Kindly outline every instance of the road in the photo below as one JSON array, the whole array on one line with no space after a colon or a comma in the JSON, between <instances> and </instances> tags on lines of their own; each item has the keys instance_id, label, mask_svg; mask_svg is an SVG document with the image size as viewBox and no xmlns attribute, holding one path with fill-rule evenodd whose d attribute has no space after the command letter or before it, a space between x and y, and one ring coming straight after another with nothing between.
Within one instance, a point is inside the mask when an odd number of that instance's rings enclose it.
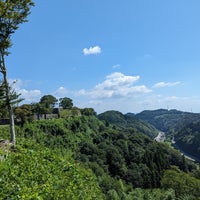
<instances>
[{"instance_id":1,"label":"road","mask_svg":"<svg viewBox=\"0 0 200 200\"><path fill-rule=\"evenodd\" d=\"M172 146L180 151L180 153L186 157L187 158L198 163L200 163L200 160L198 158L194 157L180 149L176 143L173 137L172 142ZM154 139L155 141L160 142L164 142L166 138L165 133L161 131L160 131L156 137Z\"/></svg>"},{"instance_id":2,"label":"road","mask_svg":"<svg viewBox=\"0 0 200 200\"><path fill-rule=\"evenodd\" d=\"M165 133L160 131L156 137L155 138L154 137L155 141L160 142L164 142L166 137L165 138Z\"/></svg>"}]
</instances>

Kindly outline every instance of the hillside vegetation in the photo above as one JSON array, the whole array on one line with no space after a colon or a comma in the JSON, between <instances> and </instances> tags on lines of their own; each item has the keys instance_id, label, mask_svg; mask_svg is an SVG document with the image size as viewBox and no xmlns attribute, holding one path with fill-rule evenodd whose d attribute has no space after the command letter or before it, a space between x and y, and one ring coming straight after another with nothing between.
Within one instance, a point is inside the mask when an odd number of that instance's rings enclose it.
<instances>
[{"instance_id":1,"label":"hillside vegetation","mask_svg":"<svg viewBox=\"0 0 200 200\"><path fill-rule=\"evenodd\" d=\"M192 122L200 120L200 114L196 113L184 112L176 110L159 109L157 110L149 110L143 111L140 113L136 114L137 119L141 119L151 124L159 130L166 132L167 132L172 129L179 129L185 125Z\"/></svg>"},{"instance_id":2,"label":"hillside vegetation","mask_svg":"<svg viewBox=\"0 0 200 200\"><path fill-rule=\"evenodd\" d=\"M101 120L106 122L106 123L114 125L114 128L122 129L130 129L137 130L140 132L153 138L158 134L158 130L153 126L149 123L143 121L139 119L133 114L131 113L123 114L118 111L106 111L106 112L99 114L98 117Z\"/></svg>"},{"instance_id":3,"label":"hillside vegetation","mask_svg":"<svg viewBox=\"0 0 200 200\"><path fill-rule=\"evenodd\" d=\"M77 116L69 116L65 118L46 120L40 120L25 123L22 127L16 127L17 139L17 149L8 148L1 148L0 175L0 195L1 199L86 199L134 199L138 200L147 199L180 199L184 197L192 199L198 199L200 195L198 187L200 183L199 171L194 164L187 160L177 151L165 144L154 141L145 132L141 132L143 127L132 126L132 128L106 122L98 119L95 113L85 114ZM0 128L0 137L7 139L9 134L8 127L5 126ZM168 184L168 179L172 179L174 184ZM180 185L183 175L186 181Z\"/></svg>"},{"instance_id":4,"label":"hillside vegetation","mask_svg":"<svg viewBox=\"0 0 200 200\"><path fill-rule=\"evenodd\" d=\"M136 117L145 121L151 124L157 128L159 130L165 131L167 135L172 138L173 137L176 144L180 149L194 157L198 160L200 160L200 114L196 113L182 112L183 111L172 110L158 109L160 110L148 111L144 111L136 115Z\"/></svg>"},{"instance_id":5,"label":"hillside vegetation","mask_svg":"<svg viewBox=\"0 0 200 200\"><path fill-rule=\"evenodd\" d=\"M196 122L190 123L186 125L182 128L176 132L175 137L176 144L182 149L187 151L190 155L192 155L200 161L200 121Z\"/></svg>"}]
</instances>

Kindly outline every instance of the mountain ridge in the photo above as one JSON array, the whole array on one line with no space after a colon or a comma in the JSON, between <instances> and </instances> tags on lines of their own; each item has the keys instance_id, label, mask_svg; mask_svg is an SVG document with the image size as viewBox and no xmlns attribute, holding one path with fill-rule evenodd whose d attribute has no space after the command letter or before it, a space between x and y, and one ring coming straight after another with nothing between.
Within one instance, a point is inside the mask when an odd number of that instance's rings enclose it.
<instances>
[{"instance_id":1,"label":"mountain ridge","mask_svg":"<svg viewBox=\"0 0 200 200\"><path fill-rule=\"evenodd\" d=\"M168 137L173 138L176 143L176 147L177 146L182 150L187 153L195 157L199 160L200 158L200 113L194 113L181 111L173 109L174 110L161 109L157 109L159 110L155 110L149 111L151 110L142 111L141 113L135 114L136 118L141 119L151 124L157 128L157 129L165 132Z\"/></svg>"}]
</instances>

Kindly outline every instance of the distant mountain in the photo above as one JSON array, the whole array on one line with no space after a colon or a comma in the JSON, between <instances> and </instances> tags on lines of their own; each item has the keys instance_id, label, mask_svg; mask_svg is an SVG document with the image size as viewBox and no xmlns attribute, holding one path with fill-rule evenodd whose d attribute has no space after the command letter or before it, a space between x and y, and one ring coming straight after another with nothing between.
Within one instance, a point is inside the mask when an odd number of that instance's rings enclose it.
<instances>
[{"instance_id":1,"label":"distant mountain","mask_svg":"<svg viewBox=\"0 0 200 200\"><path fill-rule=\"evenodd\" d=\"M157 129L165 132L169 132L173 129L177 130L183 127L183 125L196 121L199 121L200 119L200 114L196 113L185 112L176 110L175 109L171 110L163 109L159 109L157 110L147 110L142 112L135 115L136 118L141 119L151 124L157 128Z\"/></svg>"},{"instance_id":2,"label":"distant mountain","mask_svg":"<svg viewBox=\"0 0 200 200\"><path fill-rule=\"evenodd\" d=\"M149 123L146 122L135 117L135 114L131 113L123 114L121 112L112 110L113 111L107 111L98 115L98 118L103 121L104 121L108 124L112 124L115 128L122 128L122 129L126 128L130 129L134 129L139 132L143 133L146 135L151 136L149 137L153 138L157 135L158 131L156 128Z\"/></svg>"},{"instance_id":3,"label":"distant mountain","mask_svg":"<svg viewBox=\"0 0 200 200\"><path fill-rule=\"evenodd\" d=\"M80 199L80 193L82 199L95 199L99 200L114 199L185 199L199 199L200 195L200 170L195 164L188 160L176 150L165 143L156 142L145 134L151 135L157 130L146 122L136 118L132 112L125 115L116 111L108 111L98 116L101 120L98 119L96 114L90 109L86 109L81 115L67 116L63 118L34 120L30 122L25 123L23 127L18 127L17 146L15 151L11 150L4 142L0 145L0 189L1 199L32 199L64 199ZM9 126L0 126L0 136L7 139L9 132ZM195 127L190 127L194 132L198 130L199 125Z\"/></svg>"},{"instance_id":4,"label":"distant mountain","mask_svg":"<svg viewBox=\"0 0 200 200\"><path fill-rule=\"evenodd\" d=\"M183 111L173 110L160 109L158 110L148 111L144 111L134 116L137 117L135 118L141 119L151 124L160 130L166 132L169 136L173 136L176 143L177 148L178 147L186 153L200 160L200 114L198 113L182 112Z\"/></svg>"}]
</instances>

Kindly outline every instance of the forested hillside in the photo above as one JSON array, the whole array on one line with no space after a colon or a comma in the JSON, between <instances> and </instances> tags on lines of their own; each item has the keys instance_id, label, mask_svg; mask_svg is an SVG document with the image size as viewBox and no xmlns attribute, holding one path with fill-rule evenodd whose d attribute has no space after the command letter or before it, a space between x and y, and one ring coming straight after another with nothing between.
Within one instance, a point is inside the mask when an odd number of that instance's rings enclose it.
<instances>
[{"instance_id":1,"label":"forested hillside","mask_svg":"<svg viewBox=\"0 0 200 200\"><path fill-rule=\"evenodd\" d=\"M153 126L149 123L143 121L139 119L133 114L131 113L123 114L118 111L106 111L106 112L99 114L98 117L101 120L105 121L106 123L114 125L114 128L123 129L134 129L151 137L152 138L153 138L158 134L158 130Z\"/></svg>"},{"instance_id":2,"label":"forested hillside","mask_svg":"<svg viewBox=\"0 0 200 200\"><path fill-rule=\"evenodd\" d=\"M144 111L136 115L139 119L146 121L154 126L158 129L164 131L168 136L172 138L173 136L175 143L176 141L176 145L180 148L185 152L195 157L199 160L200 160L200 131L199 133L200 127L200 114L196 113L183 112L181 111L174 110L158 109L160 110L148 111Z\"/></svg>"},{"instance_id":3,"label":"forested hillside","mask_svg":"<svg viewBox=\"0 0 200 200\"><path fill-rule=\"evenodd\" d=\"M187 150L187 151L189 154L195 156L200 162L200 121L196 122L190 123L184 126L179 130L176 133L174 137L175 137L176 145L178 145L180 149Z\"/></svg>"},{"instance_id":4,"label":"forested hillside","mask_svg":"<svg viewBox=\"0 0 200 200\"><path fill-rule=\"evenodd\" d=\"M172 199L172 200L185 198L198 199L200 195L200 172L194 164L187 160L177 151L166 144L156 142L142 132L141 127L133 126L132 128L119 126L98 119L94 112L86 112L81 115L68 116L60 119L38 120L27 122L21 127L16 126L17 142L17 147L14 149L10 148L8 144L1 142L0 181L0 193L1 199L44 199L108 199L134 199L138 200L147 199ZM9 132L7 126L0 126L0 138L9 139ZM173 180L173 184L169 184L169 180ZM182 181L183 176L185 181Z\"/></svg>"},{"instance_id":5,"label":"forested hillside","mask_svg":"<svg viewBox=\"0 0 200 200\"><path fill-rule=\"evenodd\" d=\"M198 121L200 120L200 114L196 113L184 112L176 110L159 109L157 110L150 110L142 111L142 112L135 115L138 119L141 119L151 124L159 130L166 132L167 132L172 129L177 129L183 127L183 125L187 124L191 122Z\"/></svg>"}]
</instances>

